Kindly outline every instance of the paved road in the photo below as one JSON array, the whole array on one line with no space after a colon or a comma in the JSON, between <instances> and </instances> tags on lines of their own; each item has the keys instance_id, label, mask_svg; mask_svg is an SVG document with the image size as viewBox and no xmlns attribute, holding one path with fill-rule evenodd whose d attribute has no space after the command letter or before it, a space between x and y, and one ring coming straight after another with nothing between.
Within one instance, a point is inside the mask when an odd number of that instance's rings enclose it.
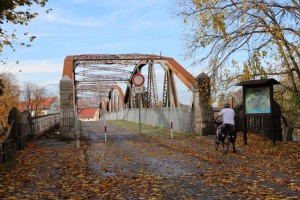
<instances>
[{"instance_id":1,"label":"paved road","mask_svg":"<svg viewBox=\"0 0 300 200\"><path fill-rule=\"evenodd\" d=\"M272 166L276 166L274 161L266 162L263 158L251 157L243 154L241 147L237 154L230 153L225 156L212 150L213 145L211 141L180 140L160 139L142 136L139 141L139 134L120 128L116 127L111 124L107 124L107 143L104 143L104 126L103 121L99 122L86 122L82 124L84 136L88 139L88 148L85 152L85 154L88 165L94 176L101 177L124 177L124 179L141 175L146 175L153 176L159 185L158 190L163 197L169 199L176 199L176 197L181 197L178 199L212 199L227 198L225 199L264 198L271 197L284 198L288 197L292 199L299 196L299 191L291 189L288 184L299 184L299 176L295 176L295 171L284 171L276 168L270 169ZM128 198L134 198L137 196L133 195Z\"/></svg>"},{"instance_id":2,"label":"paved road","mask_svg":"<svg viewBox=\"0 0 300 200\"><path fill-rule=\"evenodd\" d=\"M96 177L124 177L124 179L132 178L140 176L150 176L156 179L158 197L165 199L177 199L177 197L185 199L197 199L201 196L207 195L211 197L215 197L219 196L218 192L214 192L205 186L199 176L203 173L206 163L194 157L173 149L167 146L151 140L143 136L140 138L139 134L131 132L121 128L116 127L111 124L107 124L107 143L104 143L105 138L104 133L104 124L102 120L99 122L86 122L82 123L83 136L88 139L88 149L84 152L89 168ZM135 192L133 196L130 195L126 198L138 198ZM199 168L200 164L203 167ZM120 190L125 189L120 187ZM206 191L204 193L199 191Z\"/></svg>"},{"instance_id":3,"label":"paved road","mask_svg":"<svg viewBox=\"0 0 300 200\"><path fill-rule=\"evenodd\" d=\"M141 173L154 175L157 176L169 176L173 177L190 175L199 173L199 169L196 164L200 161L196 161L194 157L179 153L170 148L150 140L142 136L140 141L140 138L139 134L124 130L124 129L113 126L109 124L107 127L107 143L104 143L105 137L103 132L104 128L103 122L84 122L82 126L83 136L89 140L89 149L85 153L89 167L94 173L100 176L115 176L122 175L135 176ZM94 159L98 157L102 159Z\"/></svg>"},{"instance_id":4,"label":"paved road","mask_svg":"<svg viewBox=\"0 0 300 200\"><path fill-rule=\"evenodd\" d=\"M139 134L110 124L107 127L107 143L104 142L104 124L102 120L97 122L82 122L82 128L83 136L80 147L76 149L76 142L62 142L54 135L48 138L42 138L28 144L25 150L18 151L16 166L10 171L0 171L0 199L82 199L86 200L93 199L181 199L299 199L300 193L300 166L299 143L282 143L276 147L271 147L268 141L259 141L254 137L249 138L250 145L243 147L238 139L236 155L231 151L225 155L218 151L214 151L212 137L181 138L177 137L172 140L165 136L145 134L139 140Z\"/></svg>"}]
</instances>

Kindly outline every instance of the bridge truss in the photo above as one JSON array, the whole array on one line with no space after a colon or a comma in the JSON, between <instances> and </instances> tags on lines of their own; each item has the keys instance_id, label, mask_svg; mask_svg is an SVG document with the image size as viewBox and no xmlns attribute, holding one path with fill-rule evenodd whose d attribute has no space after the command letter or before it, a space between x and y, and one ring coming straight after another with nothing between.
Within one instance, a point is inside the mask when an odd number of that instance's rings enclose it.
<instances>
[{"instance_id":1,"label":"bridge truss","mask_svg":"<svg viewBox=\"0 0 300 200\"><path fill-rule=\"evenodd\" d=\"M83 55L68 56L65 61L64 74L70 76L74 81L75 89L75 93L77 108L90 107L98 107L102 103L107 106L107 111L116 111L123 107L132 108L136 108L138 104L137 99L137 95L135 95L132 80L133 75L140 73L144 75L147 81L144 85L144 93L141 94L142 100L142 107L146 108L165 107L178 107L179 103L174 78L174 74L190 89L192 89L195 79L181 66L173 59L161 56L142 54L118 54L114 55L108 54L87 54ZM163 71L164 79L157 82L156 69ZM162 88L162 93L158 94L158 88ZM69 59L71 62L65 62ZM160 95L161 100L158 99Z\"/></svg>"},{"instance_id":2,"label":"bridge truss","mask_svg":"<svg viewBox=\"0 0 300 200\"><path fill-rule=\"evenodd\" d=\"M60 130L64 138L70 138L79 137L78 113L81 111L96 110L95 114L101 116L108 112L114 112L125 108L134 109L141 105L141 107L146 108L179 107L180 104L178 99L177 88L175 82L176 76L192 93L192 101L193 119L188 120L194 124L192 128L195 133L206 135L213 132L213 111L209 101L210 92L209 88L209 78L206 74L202 73L195 78L178 63L172 58L162 56L142 54L118 54L114 55L104 54L86 54L82 55L67 56L64 61L63 76L60 82ZM132 78L138 73L144 75L146 82L144 84L143 92L139 95L135 95L135 89L132 83ZM170 122L172 125L171 115L172 111L179 111L179 109L160 109L160 111L166 111L170 118ZM100 108L100 114L98 109L89 109L79 110L82 108ZM147 109L157 115L157 110ZM178 117L174 113L172 117ZM183 119L175 118L178 120L184 121ZM188 112L188 117L190 119L190 113ZM137 101L141 99L141 103ZM180 117L185 116L180 114Z\"/></svg>"}]
</instances>

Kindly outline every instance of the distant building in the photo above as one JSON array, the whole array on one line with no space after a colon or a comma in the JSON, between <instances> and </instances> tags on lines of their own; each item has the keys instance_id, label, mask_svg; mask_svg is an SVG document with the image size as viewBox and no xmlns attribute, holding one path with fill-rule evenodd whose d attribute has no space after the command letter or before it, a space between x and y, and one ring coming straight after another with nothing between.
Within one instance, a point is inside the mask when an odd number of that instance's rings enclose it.
<instances>
[{"instance_id":1,"label":"distant building","mask_svg":"<svg viewBox=\"0 0 300 200\"><path fill-rule=\"evenodd\" d=\"M99 108L83 108L79 110L78 116L79 120L84 121L95 121L99 120Z\"/></svg>"},{"instance_id":2,"label":"distant building","mask_svg":"<svg viewBox=\"0 0 300 200\"><path fill-rule=\"evenodd\" d=\"M24 111L26 110L30 112L32 116L41 116L50 114L59 113L59 101L57 97L50 97L48 98L44 98L38 101L34 99L33 99L29 102L24 101L19 103L18 109L23 112Z\"/></svg>"}]
</instances>

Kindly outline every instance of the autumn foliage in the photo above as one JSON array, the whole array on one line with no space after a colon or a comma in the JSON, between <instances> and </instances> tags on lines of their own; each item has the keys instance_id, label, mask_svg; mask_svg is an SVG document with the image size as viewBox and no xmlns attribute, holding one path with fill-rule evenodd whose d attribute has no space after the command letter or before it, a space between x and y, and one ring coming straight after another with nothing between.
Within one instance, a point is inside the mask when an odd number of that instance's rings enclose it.
<instances>
[{"instance_id":1,"label":"autumn foliage","mask_svg":"<svg viewBox=\"0 0 300 200\"><path fill-rule=\"evenodd\" d=\"M263 0L258 1L240 0L231 1L213 0L177 0L179 6L176 12L186 26L186 55L188 59L193 59L196 67L207 66L204 70L212 79L213 87L213 91L218 94L224 90L231 88L241 81L268 78L274 78L282 82L281 92L288 98L282 98L281 104L284 111L290 121L297 120L292 115L299 115L300 95L299 89L300 73L300 63L299 65L300 54L299 50L300 32L299 20L300 14L300 6L299 1Z\"/></svg>"},{"instance_id":2,"label":"autumn foliage","mask_svg":"<svg viewBox=\"0 0 300 200\"><path fill-rule=\"evenodd\" d=\"M10 110L14 107L17 107L19 103L19 94L20 96L19 88L17 84L17 82L15 78L12 74L8 73L4 73L1 75L0 76L3 82L3 93L0 97L0 131L8 127L8 114Z\"/></svg>"},{"instance_id":3,"label":"autumn foliage","mask_svg":"<svg viewBox=\"0 0 300 200\"><path fill-rule=\"evenodd\" d=\"M0 24L4 24L23 25L27 26L31 20L38 16L38 12L35 11L37 7L45 7L47 0L24 0L20 1L6 0L0 0ZM4 46L8 46L14 49L14 46L20 45L30 47L30 45L23 42L17 42L18 38L17 32L15 29L11 31L12 30L4 30L0 25L0 55L3 50ZM26 32L22 35L28 38L30 42L34 40L37 36L29 36L28 32ZM6 62L0 59L0 63L6 64ZM49 13L49 10L45 11Z\"/></svg>"},{"instance_id":4,"label":"autumn foliage","mask_svg":"<svg viewBox=\"0 0 300 200\"><path fill-rule=\"evenodd\" d=\"M143 133L142 141L133 139L134 133L128 132L130 122L125 125L126 129L115 127L109 122L110 130L119 132L114 139L121 138L107 143L89 140L81 140L81 146L78 150L74 143L62 144L50 142L45 147L45 141L30 143L25 150L19 151L16 166L8 170L0 172L0 198L7 199L246 199L297 199L300 193L299 176L300 144L295 142L278 142L273 146L271 141L255 134L249 134L249 145L243 146L239 135L237 141L238 153L229 152L225 155L213 149L214 141L209 137L184 137L176 132L173 140L169 139L168 132L159 132ZM148 128L143 126L143 130L147 132ZM136 132L136 127L132 127L132 131ZM113 137L111 132L109 138Z\"/></svg>"}]
</instances>

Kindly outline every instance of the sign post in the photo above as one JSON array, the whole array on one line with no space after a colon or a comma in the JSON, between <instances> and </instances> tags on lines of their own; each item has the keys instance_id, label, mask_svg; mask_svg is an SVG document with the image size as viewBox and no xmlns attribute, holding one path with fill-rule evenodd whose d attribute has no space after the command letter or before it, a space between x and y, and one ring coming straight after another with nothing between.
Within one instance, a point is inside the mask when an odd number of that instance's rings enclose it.
<instances>
[{"instance_id":1,"label":"sign post","mask_svg":"<svg viewBox=\"0 0 300 200\"><path fill-rule=\"evenodd\" d=\"M270 117L270 132L272 139L273 146L275 144L276 138L274 128L274 102L273 89L273 85L280 83L274 79L269 79L253 80L247 81L243 81L236 85L243 86L243 139L244 145L247 145L247 117L250 116L256 117L259 116L263 116Z\"/></svg>"},{"instance_id":2,"label":"sign post","mask_svg":"<svg viewBox=\"0 0 300 200\"><path fill-rule=\"evenodd\" d=\"M143 93L143 86L145 78L144 77L142 74L136 74L132 77L132 81L135 87L135 93L139 94L138 95L138 99L139 115L139 140L141 140L141 117L140 110L141 104L140 100L141 102L140 94Z\"/></svg>"},{"instance_id":3,"label":"sign post","mask_svg":"<svg viewBox=\"0 0 300 200\"><path fill-rule=\"evenodd\" d=\"M107 132L106 121L103 108L102 103L101 104L101 109L102 115L104 122L104 129L105 133L104 138L105 136L104 140L106 144L107 142Z\"/></svg>"},{"instance_id":4,"label":"sign post","mask_svg":"<svg viewBox=\"0 0 300 200\"><path fill-rule=\"evenodd\" d=\"M170 98L169 104L170 112L170 129L171 139L173 139L173 124L172 120L173 116L172 118L173 112L173 107L174 101L173 103L173 98ZM172 93L171 89L168 89L169 97L173 96L172 95Z\"/></svg>"}]
</instances>

